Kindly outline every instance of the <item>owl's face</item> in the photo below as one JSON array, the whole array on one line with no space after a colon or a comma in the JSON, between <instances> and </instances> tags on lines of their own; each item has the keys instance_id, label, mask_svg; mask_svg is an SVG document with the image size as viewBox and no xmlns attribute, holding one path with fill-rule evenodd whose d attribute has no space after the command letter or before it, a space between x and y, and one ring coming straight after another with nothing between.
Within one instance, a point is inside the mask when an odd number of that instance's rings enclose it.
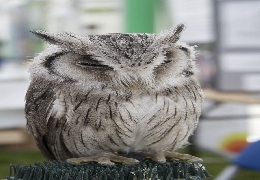
<instances>
[{"instance_id":1,"label":"owl's face","mask_svg":"<svg viewBox=\"0 0 260 180\"><path fill-rule=\"evenodd\" d=\"M43 31L35 31L33 33L51 44L45 51L35 58L30 67L31 77L35 78L40 76L52 81L73 83L81 86L99 88L103 87L136 89L154 89L161 90L173 86L180 86L186 83L191 79L196 79L196 69L194 61L195 55L194 49L183 43L178 42L180 34L184 27L182 24L173 29L165 32L159 35L149 34L124 34L118 33L114 34L81 36L68 33L62 33L54 35Z\"/></svg>"}]
</instances>

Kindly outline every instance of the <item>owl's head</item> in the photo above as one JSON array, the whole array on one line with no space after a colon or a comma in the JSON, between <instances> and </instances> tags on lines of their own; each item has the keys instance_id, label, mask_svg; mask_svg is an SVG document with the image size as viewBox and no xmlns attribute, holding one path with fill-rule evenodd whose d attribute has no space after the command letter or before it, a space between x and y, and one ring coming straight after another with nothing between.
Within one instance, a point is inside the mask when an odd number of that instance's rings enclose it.
<instances>
[{"instance_id":1,"label":"owl's head","mask_svg":"<svg viewBox=\"0 0 260 180\"><path fill-rule=\"evenodd\" d=\"M180 86L189 82L189 80L196 79L196 69L194 61L195 57L195 52L194 48L178 41L181 33L184 28L184 24L180 24L175 29L171 29L158 35L152 34L140 33L126 34L118 33L102 35L97 35L81 36L70 33L66 33L51 34L41 30L33 32L36 36L47 41L50 45L44 52L40 54L32 61L30 66L31 78L42 77L52 81L73 83L82 86L96 88L107 86L114 88L125 88L162 89L174 86Z\"/></svg>"}]
</instances>

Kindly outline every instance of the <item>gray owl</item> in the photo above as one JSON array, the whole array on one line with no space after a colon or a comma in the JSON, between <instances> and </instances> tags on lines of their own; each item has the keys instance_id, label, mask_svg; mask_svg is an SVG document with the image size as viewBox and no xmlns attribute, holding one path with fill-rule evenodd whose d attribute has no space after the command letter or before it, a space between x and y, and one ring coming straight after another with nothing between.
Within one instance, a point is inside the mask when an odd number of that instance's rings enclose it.
<instances>
[{"instance_id":1,"label":"gray owl","mask_svg":"<svg viewBox=\"0 0 260 180\"><path fill-rule=\"evenodd\" d=\"M194 61L196 53L194 48L178 41L185 25L181 24L175 28L164 32L158 35L142 33L125 34L117 33L102 35L95 35L81 36L67 32L63 33L53 34L43 31L32 31L37 36L50 44L48 48L37 56L30 64L30 74L31 82L26 95L26 103L25 112L27 120L27 129L32 135L37 145L45 157L51 160L66 160L72 163L95 161L105 165L111 165L115 162L131 164L139 163L135 156L148 157L155 161L163 163L167 158L194 161L198 161L202 159L186 154L179 154L174 151L188 144L188 138L194 131L198 123L203 99L203 95L200 85L196 76L197 72Z\"/></svg>"}]
</instances>

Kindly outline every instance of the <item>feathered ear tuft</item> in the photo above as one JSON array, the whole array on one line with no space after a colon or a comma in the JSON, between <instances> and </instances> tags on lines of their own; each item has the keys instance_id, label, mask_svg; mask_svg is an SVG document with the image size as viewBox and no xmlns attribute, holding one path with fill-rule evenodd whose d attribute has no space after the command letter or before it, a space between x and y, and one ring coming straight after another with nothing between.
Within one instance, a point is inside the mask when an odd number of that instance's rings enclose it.
<instances>
[{"instance_id":1,"label":"feathered ear tuft","mask_svg":"<svg viewBox=\"0 0 260 180\"><path fill-rule=\"evenodd\" d=\"M54 35L42 30L38 30L34 31L29 31L32 33L37 37L44 40L45 41L51 44L60 44L61 42L61 40Z\"/></svg>"},{"instance_id":2,"label":"feathered ear tuft","mask_svg":"<svg viewBox=\"0 0 260 180\"><path fill-rule=\"evenodd\" d=\"M75 48L80 49L78 48L83 48L90 45L91 43L91 42L88 37L89 36L81 36L71 33L66 32L54 34L52 34L42 30L38 30L34 31L29 31L31 32L39 38L51 44L57 45L66 48L70 49L75 50Z\"/></svg>"},{"instance_id":3,"label":"feathered ear tuft","mask_svg":"<svg viewBox=\"0 0 260 180\"><path fill-rule=\"evenodd\" d=\"M183 24L178 24L174 30L174 36L178 39L177 42L179 40L181 32L185 29L185 25Z\"/></svg>"},{"instance_id":4,"label":"feathered ear tuft","mask_svg":"<svg viewBox=\"0 0 260 180\"><path fill-rule=\"evenodd\" d=\"M165 44L170 45L168 44L173 44L179 40L180 38L180 36L181 32L185 29L185 25L184 24L180 24L176 26L176 27L169 30L163 32L159 35L157 39L157 43L163 44L161 45Z\"/></svg>"}]
</instances>

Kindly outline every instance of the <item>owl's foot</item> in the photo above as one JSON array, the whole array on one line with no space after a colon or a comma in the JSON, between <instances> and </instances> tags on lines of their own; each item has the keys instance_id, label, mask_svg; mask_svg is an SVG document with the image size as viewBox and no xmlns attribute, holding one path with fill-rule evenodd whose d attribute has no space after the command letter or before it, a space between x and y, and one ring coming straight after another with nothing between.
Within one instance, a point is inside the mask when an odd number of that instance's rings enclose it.
<instances>
[{"instance_id":1,"label":"owl's foot","mask_svg":"<svg viewBox=\"0 0 260 180\"><path fill-rule=\"evenodd\" d=\"M92 162L97 162L102 165L107 166L112 166L116 164L113 162L124 164L130 164L130 165L134 164L138 164L140 162L137 160L132 158L122 157L124 156L119 156L115 154L111 153L102 153L102 154L94 156L89 157L85 157L73 158L67 159L67 162L78 165L83 163Z\"/></svg>"},{"instance_id":2,"label":"owl's foot","mask_svg":"<svg viewBox=\"0 0 260 180\"><path fill-rule=\"evenodd\" d=\"M187 154L181 154L176 152L172 152L166 151L165 152L158 154L152 157L148 157L151 159L157 162L161 162L162 163L166 162L166 157L167 159L178 160L182 160L190 162L200 162L204 161L200 158Z\"/></svg>"}]
</instances>

